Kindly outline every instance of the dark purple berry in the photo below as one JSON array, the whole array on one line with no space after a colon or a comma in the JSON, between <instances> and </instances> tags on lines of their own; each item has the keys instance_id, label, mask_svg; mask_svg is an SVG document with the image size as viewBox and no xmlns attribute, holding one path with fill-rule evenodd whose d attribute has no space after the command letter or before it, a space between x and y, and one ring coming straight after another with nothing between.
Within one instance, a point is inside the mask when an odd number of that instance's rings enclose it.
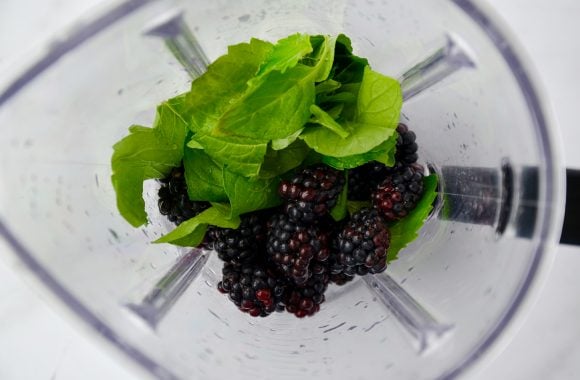
<instances>
[{"instance_id":1,"label":"dark purple berry","mask_svg":"<svg viewBox=\"0 0 580 380\"><path fill-rule=\"evenodd\" d=\"M421 198L423 191L423 170L418 164L403 166L399 168L393 173L387 176L377 187L371 196L373 205L387 221L394 221L399 220L407 216L410 211L414 209Z\"/></svg>"},{"instance_id":2,"label":"dark purple berry","mask_svg":"<svg viewBox=\"0 0 580 380\"><path fill-rule=\"evenodd\" d=\"M166 216L172 222L178 225L187 220L194 217L211 206L208 202L196 201L191 201L188 196L183 165L172 169L171 173L166 177L160 180L161 186L158 192L159 199L158 204L159 210L161 214Z\"/></svg>"},{"instance_id":3,"label":"dark purple berry","mask_svg":"<svg viewBox=\"0 0 580 380\"><path fill-rule=\"evenodd\" d=\"M304 224L310 224L328 214L336 204L339 195L345 183L343 174L339 171L322 164L318 164L304 169L297 173L289 180L282 181L279 186L279 194L285 201L285 211L291 220Z\"/></svg>"},{"instance_id":4,"label":"dark purple berry","mask_svg":"<svg viewBox=\"0 0 580 380\"><path fill-rule=\"evenodd\" d=\"M350 220L345 226L339 234L336 241L338 251L337 256L330 261L331 273L335 275L342 274L346 276L365 275L368 273L380 273L386 269L386 256L390 241L390 235L385 220L373 209L363 208L352 216Z\"/></svg>"}]
</instances>

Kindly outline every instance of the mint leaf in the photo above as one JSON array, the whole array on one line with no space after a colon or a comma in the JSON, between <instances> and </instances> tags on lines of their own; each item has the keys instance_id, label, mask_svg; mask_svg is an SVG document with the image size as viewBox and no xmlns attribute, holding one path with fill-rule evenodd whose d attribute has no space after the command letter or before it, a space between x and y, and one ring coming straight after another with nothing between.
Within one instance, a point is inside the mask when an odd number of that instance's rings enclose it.
<instances>
[{"instance_id":1,"label":"mint leaf","mask_svg":"<svg viewBox=\"0 0 580 380\"><path fill-rule=\"evenodd\" d=\"M333 116L332 116L313 103L310 108L310 112L313 114L310 120L310 123L318 124L324 127L333 132L342 138L346 138L349 134L338 122L334 120Z\"/></svg>"},{"instance_id":2,"label":"mint leaf","mask_svg":"<svg viewBox=\"0 0 580 380\"><path fill-rule=\"evenodd\" d=\"M339 157L344 157L367 152L388 139L393 135L398 122L402 101L402 96L399 83L394 79L373 71L366 66L357 101L357 110L352 120L346 120L340 124L351 134L347 138L343 138L326 129L308 126L300 136L312 149L326 156Z\"/></svg>"},{"instance_id":3,"label":"mint leaf","mask_svg":"<svg viewBox=\"0 0 580 380\"><path fill-rule=\"evenodd\" d=\"M254 78L260 67L273 48L271 43L252 38L251 42L229 46L227 54L222 56L210 65L205 73L193 81L190 91L187 95L187 106L194 110L190 128L195 132L211 130L222 115L230 108L232 103L248 92L248 81Z\"/></svg>"},{"instance_id":4,"label":"mint leaf","mask_svg":"<svg viewBox=\"0 0 580 380\"><path fill-rule=\"evenodd\" d=\"M156 243L169 243L180 246L189 247L196 247L202 242L208 225L212 225L224 228L238 228L240 221L239 216L231 217L231 211L229 207L225 205L214 204L214 205L196 216L182 223L171 232L153 242Z\"/></svg>"},{"instance_id":5,"label":"mint leaf","mask_svg":"<svg viewBox=\"0 0 580 380\"><path fill-rule=\"evenodd\" d=\"M293 67L306 55L313 51L309 35L296 33L278 41L274 47L260 67L256 77L258 78L272 71L276 70L283 73L289 68Z\"/></svg>"},{"instance_id":6,"label":"mint leaf","mask_svg":"<svg viewBox=\"0 0 580 380\"><path fill-rule=\"evenodd\" d=\"M269 147L259 173L259 178L273 178L285 173L299 166L306 158L310 151L309 148L303 141L300 140L296 141L286 148L282 150L275 150Z\"/></svg>"},{"instance_id":7,"label":"mint leaf","mask_svg":"<svg viewBox=\"0 0 580 380\"><path fill-rule=\"evenodd\" d=\"M349 214L352 215L364 208L368 208L372 207L372 205L370 201L347 201L347 209Z\"/></svg>"},{"instance_id":8,"label":"mint leaf","mask_svg":"<svg viewBox=\"0 0 580 380\"><path fill-rule=\"evenodd\" d=\"M227 166L230 171L249 177L257 176L265 156L267 149L267 143L246 138L233 137L223 138L216 137L204 134L198 134L194 136L193 140L204 148L205 152L219 164Z\"/></svg>"},{"instance_id":9,"label":"mint leaf","mask_svg":"<svg viewBox=\"0 0 580 380\"><path fill-rule=\"evenodd\" d=\"M330 212L331 217L336 221L340 221L344 219L347 215L347 205L348 183L348 173L344 172L345 179L345 183L341 192L337 200L337 203Z\"/></svg>"},{"instance_id":10,"label":"mint leaf","mask_svg":"<svg viewBox=\"0 0 580 380\"><path fill-rule=\"evenodd\" d=\"M341 170L355 168L371 161L378 161L390 167L394 165L395 161L396 145L396 138L389 138L389 139L376 147L365 153L342 157L335 157L325 156L322 158L322 162L334 168Z\"/></svg>"},{"instance_id":11,"label":"mint leaf","mask_svg":"<svg viewBox=\"0 0 580 380\"><path fill-rule=\"evenodd\" d=\"M399 251L405 247L418 237L418 232L423 225L433 207L433 203L437 196L436 192L438 179L436 175L431 175L424 178L424 192L421 199L417 205L406 217L392 225L390 228L391 239L389 248L387 252L387 263L397 259Z\"/></svg>"},{"instance_id":12,"label":"mint leaf","mask_svg":"<svg viewBox=\"0 0 580 380\"><path fill-rule=\"evenodd\" d=\"M267 141L285 138L303 127L310 115L310 107L315 101L315 82L326 80L330 70L329 62L333 61L334 47L334 41L325 36L323 43L315 50L310 58L314 60L313 66L298 64L283 73L279 71L272 71L261 80L257 86L251 85L248 91L243 97L231 102L221 115L217 115L215 122L211 127L211 135L217 137L238 136L263 141Z\"/></svg>"},{"instance_id":13,"label":"mint leaf","mask_svg":"<svg viewBox=\"0 0 580 380\"><path fill-rule=\"evenodd\" d=\"M148 179L163 178L170 172L173 167L179 166L183 155L183 148L187 132L187 123L179 112L183 112L184 96L179 96L165 102L158 106L153 128L148 128L140 126L133 126L129 128L130 134L118 142L113 147L114 151L112 157L112 183L116 193L117 206L121 214L132 226L137 227L146 223L147 219L144 201L142 197L143 187L143 181Z\"/></svg>"},{"instance_id":14,"label":"mint leaf","mask_svg":"<svg viewBox=\"0 0 580 380\"><path fill-rule=\"evenodd\" d=\"M183 160L184 170L189 198L194 201L226 202L228 200L227 195L224 190L223 175L223 167L211 159L203 150L195 149L185 149Z\"/></svg>"},{"instance_id":15,"label":"mint leaf","mask_svg":"<svg viewBox=\"0 0 580 380\"><path fill-rule=\"evenodd\" d=\"M301 133L303 129L299 129L299 130L288 136L284 138L280 139L276 139L271 141L271 148L274 150L281 150L287 147L295 141L296 141L298 137Z\"/></svg>"},{"instance_id":16,"label":"mint leaf","mask_svg":"<svg viewBox=\"0 0 580 380\"><path fill-rule=\"evenodd\" d=\"M253 211L274 207L282 203L278 194L277 190L279 182L279 178L267 179L247 178L231 172L227 168L223 171L224 179L224 189L230 201L232 215L238 215Z\"/></svg>"}]
</instances>

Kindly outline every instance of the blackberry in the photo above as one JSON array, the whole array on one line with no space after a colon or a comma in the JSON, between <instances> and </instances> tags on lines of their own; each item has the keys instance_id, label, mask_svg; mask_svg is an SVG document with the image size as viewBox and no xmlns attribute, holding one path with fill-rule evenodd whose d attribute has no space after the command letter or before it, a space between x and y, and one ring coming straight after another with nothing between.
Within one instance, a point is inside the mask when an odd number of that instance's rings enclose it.
<instances>
[{"instance_id":1,"label":"blackberry","mask_svg":"<svg viewBox=\"0 0 580 380\"><path fill-rule=\"evenodd\" d=\"M252 262L241 264L225 263L222 272L222 280L218 283L217 287L220 292L229 295L229 299L242 311L249 314L254 317L260 316L264 317L275 311L282 311L284 307L283 302L287 284L268 267L263 260L257 260Z\"/></svg>"},{"instance_id":2,"label":"blackberry","mask_svg":"<svg viewBox=\"0 0 580 380\"><path fill-rule=\"evenodd\" d=\"M336 274L331 274L330 277L330 282L340 286L345 284L353 280L354 276L347 275L343 273L340 273Z\"/></svg>"},{"instance_id":3,"label":"blackberry","mask_svg":"<svg viewBox=\"0 0 580 380\"><path fill-rule=\"evenodd\" d=\"M212 245L218 254L218 257L225 262L243 263L253 259L258 255L263 255L265 250L266 236L266 219L265 214L261 213L242 214L240 226L236 229L223 228L213 227L209 229L207 234Z\"/></svg>"},{"instance_id":4,"label":"blackberry","mask_svg":"<svg viewBox=\"0 0 580 380\"><path fill-rule=\"evenodd\" d=\"M414 132L410 130L405 124L399 123L397 129L398 134L399 134L396 147L396 153L395 158L397 163L404 165L408 165L417 162L418 156L417 152L418 148L416 141L416 136Z\"/></svg>"},{"instance_id":5,"label":"blackberry","mask_svg":"<svg viewBox=\"0 0 580 380\"><path fill-rule=\"evenodd\" d=\"M208 202L196 201L191 201L188 196L183 166L173 168L170 174L166 177L160 180L161 186L158 192L159 199L158 204L159 210L161 214L166 216L172 222L178 225L187 220L194 217L211 206Z\"/></svg>"},{"instance_id":6,"label":"blackberry","mask_svg":"<svg viewBox=\"0 0 580 380\"><path fill-rule=\"evenodd\" d=\"M311 225L307 226L299 224L290 219L288 215L282 213L273 216L268 223L268 235L266 247L267 256L272 263L286 276L291 279L297 284L302 284L306 283L312 273L310 269L310 264L313 259L320 262L327 260L330 253L329 246L330 234L322 229L317 225Z\"/></svg>"},{"instance_id":7,"label":"blackberry","mask_svg":"<svg viewBox=\"0 0 580 380\"><path fill-rule=\"evenodd\" d=\"M386 257L390 239L389 231L383 218L374 209L364 208L354 214L344 228L339 234L337 238L338 254L338 264L343 266L342 273L347 276L362 275L369 273L380 273L386 269Z\"/></svg>"},{"instance_id":8,"label":"blackberry","mask_svg":"<svg viewBox=\"0 0 580 380\"><path fill-rule=\"evenodd\" d=\"M293 314L298 318L302 318L306 316L311 316L320 310L320 306L325 300L324 294L327 288L330 278L326 266L322 263L317 262L312 265L313 274L305 284L299 285L289 286L286 291L284 302L287 311Z\"/></svg>"},{"instance_id":9,"label":"blackberry","mask_svg":"<svg viewBox=\"0 0 580 380\"><path fill-rule=\"evenodd\" d=\"M348 199L356 201L369 201L372 192L380 182L382 182L386 176L390 173L390 168L383 164L375 161L372 161L356 168L349 170L348 175Z\"/></svg>"},{"instance_id":10,"label":"blackberry","mask_svg":"<svg viewBox=\"0 0 580 380\"><path fill-rule=\"evenodd\" d=\"M416 164L399 167L395 172L387 176L382 183L378 185L372 196L373 207L381 212L384 218L388 221L396 221L406 216L409 212L415 208L423 193L423 168Z\"/></svg>"},{"instance_id":11,"label":"blackberry","mask_svg":"<svg viewBox=\"0 0 580 380\"><path fill-rule=\"evenodd\" d=\"M325 215L336 205L338 197L345 183L344 178L341 172L322 164L318 164L304 169L296 174L289 180L280 181L279 190L279 194L286 201L285 210L288 215L293 221L303 223L311 223Z\"/></svg>"}]
</instances>

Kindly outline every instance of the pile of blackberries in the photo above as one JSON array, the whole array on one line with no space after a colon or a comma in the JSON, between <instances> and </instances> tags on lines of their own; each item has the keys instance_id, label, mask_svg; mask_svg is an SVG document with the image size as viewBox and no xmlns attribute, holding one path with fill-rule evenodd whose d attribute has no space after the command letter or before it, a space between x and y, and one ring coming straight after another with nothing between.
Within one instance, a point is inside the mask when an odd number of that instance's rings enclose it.
<instances>
[{"instance_id":1,"label":"pile of blackberries","mask_svg":"<svg viewBox=\"0 0 580 380\"><path fill-rule=\"evenodd\" d=\"M356 276L383 272L387 265L386 258L390 240L389 223L402 219L415 207L423 193L423 168L417 164L417 146L414 133L401 123L398 128L396 163L392 168L374 161L348 171L348 200L368 201L369 207L365 207L338 223L329 215L345 186L346 173L322 164L317 164L297 170L290 179L282 181L279 186L279 194L284 203L280 207L241 215L241 225L236 229L209 227L203 246L214 249L224 264L218 290L223 293L242 311L252 316L266 316L276 311L287 311L300 318L317 313L325 299L324 294L330 282L342 286ZM205 203L189 201L183 175L183 169L177 168L163 181L159 194L159 205L161 212L177 224L208 207Z\"/></svg>"}]
</instances>

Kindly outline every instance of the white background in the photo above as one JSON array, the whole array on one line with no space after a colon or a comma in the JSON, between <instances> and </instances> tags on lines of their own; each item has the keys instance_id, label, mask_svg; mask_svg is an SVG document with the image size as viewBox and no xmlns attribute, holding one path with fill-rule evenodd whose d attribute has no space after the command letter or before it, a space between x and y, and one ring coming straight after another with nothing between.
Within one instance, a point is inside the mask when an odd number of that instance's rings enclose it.
<instances>
[{"instance_id":1,"label":"white background","mask_svg":"<svg viewBox=\"0 0 580 380\"><path fill-rule=\"evenodd\" d=\"M109 355L101 343L87 339L83 332L63 318L18 275L13 262L8 265L1 260L8 247L0 240L0 380L94 380L99 379L122 380L137 380L140 376L134 374L123 361ZM474 380L492 379L527 380L561 379L565 380L580 379L580 248L561 246L550 276L540 297L522 328L505 350L490 366L469 379ZM561 128L565 161L568 167L580 168L580 131L576 121L580 104L580 0L488 0L508 24L527 52L537 70ZM58 30L102 0L0 0L0 82L20 56L49 40L54 31ZM45 17L49 10L54 17Z\"/></svg>"}]
</instances>

